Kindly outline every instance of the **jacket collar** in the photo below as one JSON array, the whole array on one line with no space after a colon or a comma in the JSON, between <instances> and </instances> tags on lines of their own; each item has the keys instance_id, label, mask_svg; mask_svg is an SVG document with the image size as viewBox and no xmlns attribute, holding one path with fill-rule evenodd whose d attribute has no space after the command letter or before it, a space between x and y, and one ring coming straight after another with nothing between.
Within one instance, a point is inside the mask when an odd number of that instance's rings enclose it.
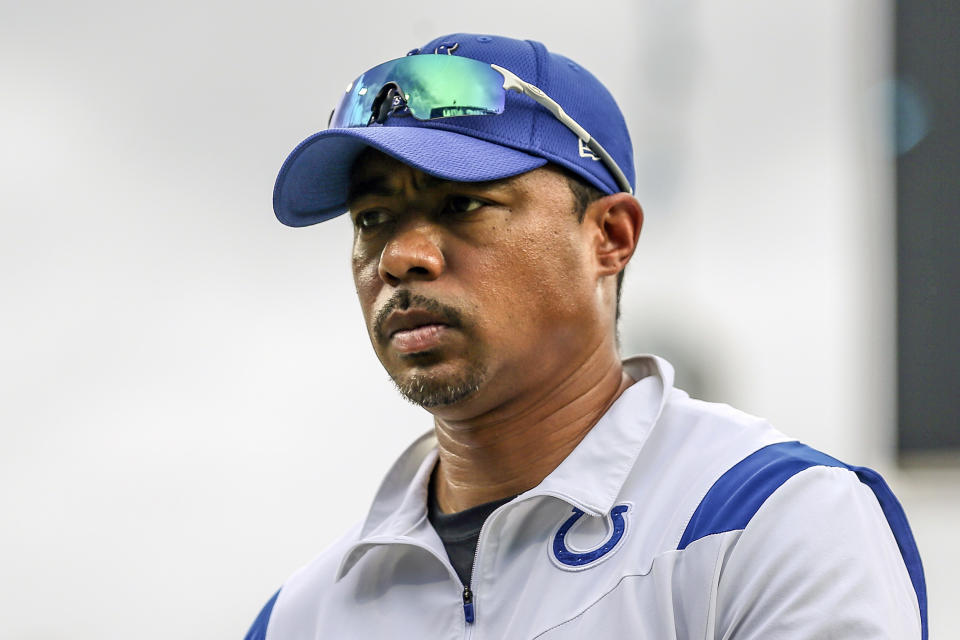
<instances>
[{"instance_id":1,"label":"jacket collar","mask_svg":"<svg viewBox=\"0 0 960 640\"><path fill-rule=\"evenodd\" d=\"M523 495L553 495L593 516L602 516L612 509L641 450L662 411L673 385L674 370L667 361L655 356L636 356L623 361L625 372L637 382L627 388L565 460L536 487Z\"/></svg>"},{"instance_id":2,"label":"jacket collar","mask_svg":"<svg viewBox=\"0 0 960 640\"><path fill-rule=\"evenodd\" d=\"M624 370L636 382L627 388L565 460L536 487L518 496L517 500L544 495L557 497L593 516L600 516L611 510L642 448L661 413L673 386L674 372L672 366L662 358L647 355L631 357L623 362ZM352 545L343 558L336 579L342 579L372 545L402 541L425 520L428 485L438 455L435 435L432 430L419 438L404 452L386 475L362 526L358 541ZM426 546L435 546L432 540L425 542Z\"/></svg>"}]
</instances>

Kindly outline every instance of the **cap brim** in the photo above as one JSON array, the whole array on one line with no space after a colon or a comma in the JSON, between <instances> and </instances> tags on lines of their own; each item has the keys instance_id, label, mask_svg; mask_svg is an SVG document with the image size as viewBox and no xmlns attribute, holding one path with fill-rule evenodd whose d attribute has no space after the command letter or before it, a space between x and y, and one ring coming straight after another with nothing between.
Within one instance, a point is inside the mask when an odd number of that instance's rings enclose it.
<instances>
[{"instance_id":1,"label":"cap brim","mask_svg":"<svg viewBox=\"0 0 960 640\"><path fill-rule=\"evenodd\" d=\"M373 127L325 130L306 139L292 151L281 168L275 185L273 203L277 218L287 226L300 227L328 220L345 212L351 168L357 156L367 147L372 147L430 175L451 181L474 182L501 179L530 171L547 163L546 159L480 139L447 130L405 126Z\"/></svg>"}]
</instances>

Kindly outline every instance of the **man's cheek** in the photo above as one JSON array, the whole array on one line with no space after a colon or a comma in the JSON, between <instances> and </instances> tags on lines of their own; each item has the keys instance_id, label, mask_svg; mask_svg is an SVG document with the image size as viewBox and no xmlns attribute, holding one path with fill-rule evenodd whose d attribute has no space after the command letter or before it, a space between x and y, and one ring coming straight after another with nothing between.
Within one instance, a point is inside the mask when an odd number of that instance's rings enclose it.
<instances>
[{"instance_id":1,"label":"man's cheek","mask_svg":"<svg viewBox=\"0 0 960 640\"><path fill-rule=\"evenodd\" d=\"M354 280L357 297L366 328L372 339L373 338L374 308L377 293L376 278L354 270Z\"/></svg>"},{"instance_id":2,"label":"man's cheek","mask_svg":"<svg viewBox=\"0 0 960 640\"><path fill-rule=\"evenodd\" d=\"M352 263L352 267L356 291L362 303L366 297L374 296L379 283L378 266L377 262L369 259L361 258L354 256Z\"/></svg>"}]
</instances>

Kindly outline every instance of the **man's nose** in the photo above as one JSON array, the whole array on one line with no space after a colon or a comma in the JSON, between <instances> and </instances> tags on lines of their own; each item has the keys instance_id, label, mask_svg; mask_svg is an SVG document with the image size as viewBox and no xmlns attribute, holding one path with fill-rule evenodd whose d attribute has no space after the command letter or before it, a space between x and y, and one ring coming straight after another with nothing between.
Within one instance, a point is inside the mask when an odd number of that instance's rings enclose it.
<instances>
[{"instance_id":1,"label":"man's nose","mask_svg":"<svg viewBox=\"0 0 960 640\"><path fill-rule=\"evenodd\" d=\"M445 267L445 261L435 229L426 224L416 224L402 229L386 243L381 254L378 270L380 278L386 283L392 286L411 280L433 280L441 275Z\"/></svg>"}]
</instances>

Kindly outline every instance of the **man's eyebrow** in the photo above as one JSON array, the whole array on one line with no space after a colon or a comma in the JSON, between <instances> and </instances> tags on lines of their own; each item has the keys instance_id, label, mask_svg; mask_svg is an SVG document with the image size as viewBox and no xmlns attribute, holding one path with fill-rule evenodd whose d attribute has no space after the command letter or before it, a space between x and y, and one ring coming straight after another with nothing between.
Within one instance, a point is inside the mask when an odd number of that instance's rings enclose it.
<instances>
[{"instance_id":1,"label":"man's eyebrow","mask_svg":"<svg viewBox=\"0 0 960 640\"><path fill-rule=\"evenodd\" d=\"M375 195L388 197L396 194L399 190L394 186L392 186L385 175L375 175L356 182L351 181L348 191L347 202L351 202L361 197L371 195Z\"/></svg>"},{"instance_id":2,"label":"man's eyebrow","mask_svg":"<svg viewBox=\"0 0 960 640\"><path fill-rule=\"evenodd\" d=\"M347 203L352 202L365 196L375 196L390 197L398 194L400 190L397 186L392 184L387 175L378 174L351 183L348 190ZM421 174L414 183L414 188L419 191L448 185L452 188L481 189L491 188L496 185L506 186L520 176L512 176L500 179L472 182L460 182L447 180L427 174Z\"/></svg>"}]
</instances>

